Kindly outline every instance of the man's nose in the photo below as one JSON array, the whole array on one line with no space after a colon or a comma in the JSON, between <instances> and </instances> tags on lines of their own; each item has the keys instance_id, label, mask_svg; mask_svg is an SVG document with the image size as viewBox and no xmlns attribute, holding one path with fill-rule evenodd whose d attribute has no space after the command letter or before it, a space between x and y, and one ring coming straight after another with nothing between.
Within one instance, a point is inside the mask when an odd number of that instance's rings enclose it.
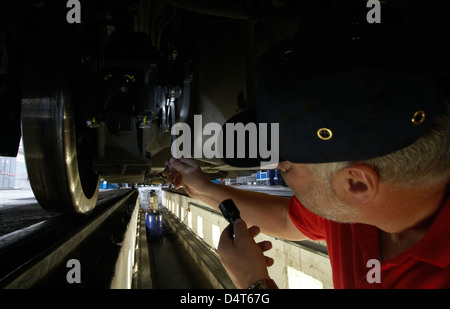
<instances>
[{"instance_id":1,"label":"man's nose","mask_svg":"<svg viewBox=\"0 0 450 309\"><path fill-rule=\"evenodd\" d=\"M290 163L287 161L282 161L284 162L279 162L277 168L281 170L282 172L286 172L287 168Z\"/></svg>"}]
</instances>

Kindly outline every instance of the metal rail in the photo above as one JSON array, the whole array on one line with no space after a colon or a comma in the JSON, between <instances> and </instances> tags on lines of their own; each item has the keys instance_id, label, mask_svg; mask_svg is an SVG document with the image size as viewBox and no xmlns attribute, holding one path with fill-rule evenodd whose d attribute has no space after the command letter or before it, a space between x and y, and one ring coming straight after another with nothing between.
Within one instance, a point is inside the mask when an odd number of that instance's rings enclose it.
<instances>
[{"instance_id":1,"label":"metal rail","mask_svg":"<svg viewBox=\"0 0 450 309\"><path fill-rule=\"evenodd\" d=\"M122 190L124 192L101 201L97 204L92 214L88 217L72 217L60 215L23 229L0 237L0 288L30 288L34 286L48 274L62 263L66 257L78 247L95 231L101 226L103 222L115 212L126 202L132 198L136 199L138 195L137 190Z\"/></svg>"},{"instance_id":2,"label":"metal rail","mask_svg":"<svg viewBox=\"0 0 450 309\"><path fill-rule=\"evenodd\" d=\"M317 254L328 257L328 252L326 244L324 241L314 241L310 240L298 241L290 241L278 238L275 238L280 240ZM263 193L271 195L290 197L293 195L292 191L288 188L265 187L263 186L259 187L255 186L238 186L235 187L244 190ZM169 188L165 188L162 190L177 194L188 196L188 195L183 188L177 189ZM220 213L209 207L192 202L189 202L189 205L207 210L217 214L222 215Z\"/></svg>"},{"instance_id":3,"label":"metal rail","mask_svg":"<svg viewBox=\"0 0 450 309\"><path fill-rule=\"evenodd\" d=\"M238 186L233 186L236 188L241 190L257 192L264 193L271 195L282 196L286 197L290 197L294 194L290 188L286 187L277 186L275 187L265 186L267 187L261 186L257 186L242 185ZM163 188L163 191L173 192L174 193L182 195L189 196L188 195L183 188L176 189L171 187L166 187L168 188Z\"/></svg>"}]
</instances>

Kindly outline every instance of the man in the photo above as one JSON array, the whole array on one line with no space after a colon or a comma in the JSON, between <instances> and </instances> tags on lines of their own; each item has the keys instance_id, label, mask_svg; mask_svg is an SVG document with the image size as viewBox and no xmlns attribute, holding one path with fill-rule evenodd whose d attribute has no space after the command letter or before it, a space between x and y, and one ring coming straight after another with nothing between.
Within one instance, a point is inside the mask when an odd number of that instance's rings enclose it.
<instances>
[{"instance_id":1,"label":"man","mask_svg":"<svg viewBox=\"0 0 450 309\"><path fill-rule=\"evenodd\" d=\"M198 199L217 209L220 202L231 197L240 210L242 219L234 223L234 239L226 229L222 234L218 250L223 264L238 288L261 287L276 287L269 277L267 269L274 261L264 256L264 251L270 250L270 242L255 243L253 237L260 232L290 240L326 240L332 268L334 288L450 288L450 200L448 195L450 174L450 115L447 100L448 80L437 80L444 75L438 70L445 66L434 52L439 46L409 32L397 32L387 26L382 32L358 30L358 44L346 30L324 27L324 33L297 36L283 43L263 57L256 67L257 87L257 102L254 123L280 123L280 137L270 143L279 143L280 161L278 167L295 196L291 199L244 191L210 182L195 163L187 159L171 159L165 173L176 187L183 186L191 197ZM372 260L379 260L381 268L376 280L369 280L367 263ZM237 116L229 122L245 121ZM245 166L232 160L230 164ZM247 166L258 166L253 161Z\"/></svg>"},{"instance_id":2,"label":"man","mask_svg":"<svg viewBox=\"0 0 450 309\"><path fill-rule=\"evenodd\" d=\"M450 125L448 117L445 126L435 133L434 140L438 148L425 165L415 162L414 154L394 153L397 158L386 157L368 162L307 165L284 162L279 164L287 184L292 188L296 197L289 201L284 198L246 191L213 183L208 180L194 161L188 159L170 160L172 171L168 182L174 182L175 186L183 186L191 197L202 200L217 209L222 200L232 198L240 210L242 219L234 224L235 239L230 238L228 231L224 231L220 240L219 251L223 263L237 287L246 288L263 279L269 279L267 268L274 262L264 257L263 251L270 249L270 243L264 242L258 245L253 240L260 230L264 233L289 240L327 239L333 270L335 288L346 287L357 288L378 286L366 282L367 262L374 257L384 263L379 287L417 288L424 287L450 288L450 249L447 236L450 231L450 206L447 186L450 173L449 165ZM411 171L399 175L400 179L393 176L389 166L383 166L383 161L400 160L402 169ZM329 220L340 222L357 222L362 224L341 224ZM328 220L312 214L309 210L329 218ZM360 248L365 240L369 251ZM329 246L343 246L342 252L338 249ZM394 271L394 278L390 277L389 270ZM246 221L249 226L257 226L247 230ZM389 265L390 260L400 264ZM413 266L424 269L414 271ZM420 174L412 179L410 174ZM401 263L410 264L411 269ZM353 258L354 249L358 255ZM409 156L409 161L401 160ZM426 142L425 138L417 143ZM413 150L403 149L406 153Z\"/></svg>"}]
</instances>

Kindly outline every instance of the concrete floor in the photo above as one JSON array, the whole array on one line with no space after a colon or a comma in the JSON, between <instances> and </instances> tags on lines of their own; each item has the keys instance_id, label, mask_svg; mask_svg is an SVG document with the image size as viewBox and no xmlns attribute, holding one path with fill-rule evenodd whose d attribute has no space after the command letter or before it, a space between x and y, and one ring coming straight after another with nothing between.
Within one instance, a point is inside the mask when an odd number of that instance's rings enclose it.
<instances>
[{"instance_id":1,"label":"concrete floor","mask_svg":"<svg viewBox=\"0 0 450 309\"><path fill-rule=\"evenodd\" d=\"M0 189L0 237L7 234L42 221L55 215L54 214L50 214L41 208L37 202L31 189Z\"/></svg>"},{"instance_id":2,"label":"concrete floor","mask_svg":"<svg viewBox=\"0 0 450 309\"><path fill-rule=\"evenodd\" d=\"M153 288L160 289L208 289L212 288L208 281L203 275L189 254L184 248L166 221L163 216L163 238L161 242L157 241L152 241L148 242L148 246L150 254L151 272Z\"/></svg>"},{"instance_id":3,"label":"concrete floor","mask_svg":"<svg viewBox=\"0 0 450 309\"><path fill-rule=\"evenodd\" d=\"M208 281L194 261L189 253L181 243L177 236L163 216L162 217L162 241L152 240L147 241L150 264L150 268L151 284L153 289L211 289L212 287ZM148 192L153 189L158 195L161 204L161 191L159 187L144 187L139 189L141 206L141 210L148 210L149 207L147 197ZM146 237L146 233L141 233L141 237Z\"/></svg>"}]
</instances>

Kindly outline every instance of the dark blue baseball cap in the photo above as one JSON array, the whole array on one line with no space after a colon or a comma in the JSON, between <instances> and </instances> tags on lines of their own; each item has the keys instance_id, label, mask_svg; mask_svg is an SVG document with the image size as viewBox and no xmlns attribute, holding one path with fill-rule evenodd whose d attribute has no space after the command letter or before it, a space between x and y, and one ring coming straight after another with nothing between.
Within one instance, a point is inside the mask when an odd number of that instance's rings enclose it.
<instances>
[{"instance_id":1,"label":"dark blue baseball cap","mask_svg":"<svg viewBox=\"0 0 450 309\"><path fill-rule=\"evenodd\" d=\"M327 29L312 34L299 33L280 44L262 57L255 67L256 77L256 106L229 119L226 123L279 123L279 138L269 140L269 145L276 143L279 149L279 161L289 161L297 163L322 163L346 161L358 161L383 156L408 146L429 131L437 117L448 105L442 97L435 46L420 43L411 32L388 26L383 29L369 29L356 38L341 29ZM227 164L238 167L257 167L264 158L223 158Z\"/></svg>"}]
</instances>

